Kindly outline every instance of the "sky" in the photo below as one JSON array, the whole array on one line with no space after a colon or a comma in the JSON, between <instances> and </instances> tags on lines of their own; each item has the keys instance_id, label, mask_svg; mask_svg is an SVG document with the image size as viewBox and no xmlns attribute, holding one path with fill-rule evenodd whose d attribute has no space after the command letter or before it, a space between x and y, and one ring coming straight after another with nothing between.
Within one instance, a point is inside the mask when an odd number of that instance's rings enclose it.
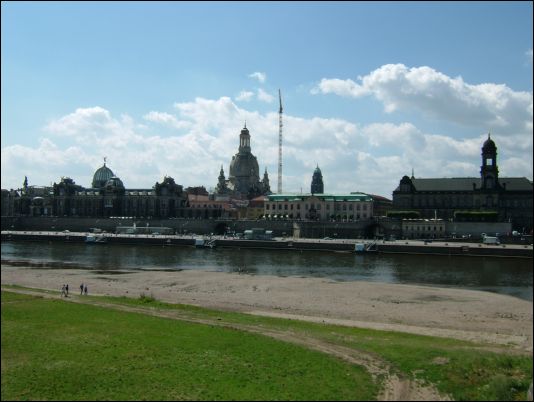
<instances>
[{"instance_id":1,"label":"sky","mask_svg":"<svg viewBox=\"0 0 534 402\"><path fill-rule=\"evenodd\" d=\"M239 134L245 123L250 132L252 153L258 158L260 178L267 169L273 193L278 191L279 88L283 105L283 193L309 192L314 168L321 167L326 193L362 192L391 198L403 175L419 178L480 177L481 147L489 132L498 147L499 176L533 178L533 7L532 2L98 2L1 2L1 188L20 188L26 175L29 185L46 186L68 176L81 185L90 188L94 172L105 162L129 189L150 188L170 175L182 186L205 186L209 191L215 188L221 165L228 179L230 162L239 145Z\"/></svg>"}]
</instances>

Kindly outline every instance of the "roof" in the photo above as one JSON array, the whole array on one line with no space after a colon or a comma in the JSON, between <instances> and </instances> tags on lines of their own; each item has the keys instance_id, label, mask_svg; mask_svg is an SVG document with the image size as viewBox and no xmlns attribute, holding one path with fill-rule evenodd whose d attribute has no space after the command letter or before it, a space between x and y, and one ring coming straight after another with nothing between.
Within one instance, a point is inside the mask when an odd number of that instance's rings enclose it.
<instances>
[{"instance_id":1,"label":"roof","mask_svg":"<svg viewBox=\"0 0 534 402\"><path fill-rule=\"evenodd\" d=\"M468 177L466 178L412 178L411 180L416 190L421 192L428 191L473 191L473 184L475 184L477 189L481 189L481 181L480 177ZM519 178L504 178L499 178L499 183L509 191L532 191L532 182L525 177ZM399 186L394 191L400 191Z\"/></svg>"}]
</instances>

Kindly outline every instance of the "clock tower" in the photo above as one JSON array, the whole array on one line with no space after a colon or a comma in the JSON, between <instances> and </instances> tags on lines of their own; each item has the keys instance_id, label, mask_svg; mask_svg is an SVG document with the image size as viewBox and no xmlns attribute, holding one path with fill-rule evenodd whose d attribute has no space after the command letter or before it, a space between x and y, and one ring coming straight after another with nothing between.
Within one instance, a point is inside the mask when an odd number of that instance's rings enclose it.
<instances>
[{"instance_id":1,"label":"clock tower","mask_svg":"<svg viewBox=\"0 0 534 402\"><path fill-rule=\"evenodd\" d=\"M492 141L489 132L488 134L488 139L484 143L482 149L482 164L480 172L481 176L481 188L484 190L496 190L499 186L498 178L497 155L497 149L495 144L493 140Z\"/></svg>"}]
</instances>

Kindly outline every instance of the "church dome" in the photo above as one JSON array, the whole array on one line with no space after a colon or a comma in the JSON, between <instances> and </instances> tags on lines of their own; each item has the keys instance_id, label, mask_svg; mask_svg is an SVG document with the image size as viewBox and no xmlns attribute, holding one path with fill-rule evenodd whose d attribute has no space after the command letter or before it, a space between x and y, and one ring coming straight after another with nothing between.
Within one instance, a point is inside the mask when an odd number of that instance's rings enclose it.
<instances>
[{"instance_id":1,"label":"church dome","mask_svg":"<svg viewBox=\"0 0 534 402\"><path fill-rule=\"evenodd\" d=\"M107 167L105 163L104 164L104 165L95 171L93 178L92 187L95 188L100 188L105 186L107 182L110 178L114 177L114 173Z\"/></svg>"},{"instance_id":2,"label":"church dome","mask_svg":"<svg viewBox=\"0 0 534 402\"><path fill-rule=\"evenodd\" d=\"M230 175L235 177L238 176L252 176L259 179L259 166L256 157L250 153L246 154L241 154L237 153L233 158L230 165Z\"/></svg>"},{"instance_id":3,"label":"church dome","mask_svg":"<svg viewBox=\"0 0 534 402\"><path fill-rule=\"evenodd\" d=\"M122 189L125 187L119 177L113 176L105 183L106 188L117 188Z\"/></svg>"}]
</instances>

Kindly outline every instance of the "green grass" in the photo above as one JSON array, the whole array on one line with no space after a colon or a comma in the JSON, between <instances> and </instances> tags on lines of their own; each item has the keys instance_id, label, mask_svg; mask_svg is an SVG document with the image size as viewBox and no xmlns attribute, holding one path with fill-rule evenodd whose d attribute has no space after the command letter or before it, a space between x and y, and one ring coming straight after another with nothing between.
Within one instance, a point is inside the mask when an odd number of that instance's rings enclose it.
<instances>
[{"instance_id":1,"label":"green grass","mask_svg":"<svg viewBox=\"0 0 534 402\"><path fill-rule=\"evenodd\" d=\"M34 400L41 399L64 400L265 400L343 400L372 399L379 390L362 367L348 364L320 353L258 335L222 328L111 310L94 306L75 304L2 292L2 400Z\"/></svg>"},{"instance_id":2,"label":"green grass","mask_svg":"<svg viewBox=\"0 0 534 402\"><path fill-rule=\"evenodd\" d=\"M2 292L2 399L180 399L347 400L376 399L379 385L361 368L300 347L241 331L116 311L87 305L79 305ZM211 310L198 307L163 303L150 296L143 295L138 299L88 296L83 299L167 311L175 311L183 317L259 328L288 331L370 353L387 362L396 373L436 385L439 391L450 395L457 400L523 400L532 378L532 356L512 353L502 346L500 353L488 351L487 346L450 339L336 326Z\"/></svg>"},{"instance_id":3,"label":"green grass","mask_svg":"<svg viewBox=\"0 0 534 402\"><path fill-rule=\"evenodd\" d=\"M524 400L527 391L532 378L533 369L532 356L507 353L505 346L502 353L493 353L485 350L496 346L483 345L458 340L385 331L379 331L330 325L324 325L300 321L255 316L230 312L215 311L188 305L175 305L153 300L148 304L158 309L171 310L178 310L193 318L209 317L222 319L226 322L296 331L300 331L320 339L378 355L391 364L397 372L435 385L442 393L452 395L455 400ZM107 298L109 302L135 306L140 304L140 300L131 298Z\"/></svg>"}]
</instances>

